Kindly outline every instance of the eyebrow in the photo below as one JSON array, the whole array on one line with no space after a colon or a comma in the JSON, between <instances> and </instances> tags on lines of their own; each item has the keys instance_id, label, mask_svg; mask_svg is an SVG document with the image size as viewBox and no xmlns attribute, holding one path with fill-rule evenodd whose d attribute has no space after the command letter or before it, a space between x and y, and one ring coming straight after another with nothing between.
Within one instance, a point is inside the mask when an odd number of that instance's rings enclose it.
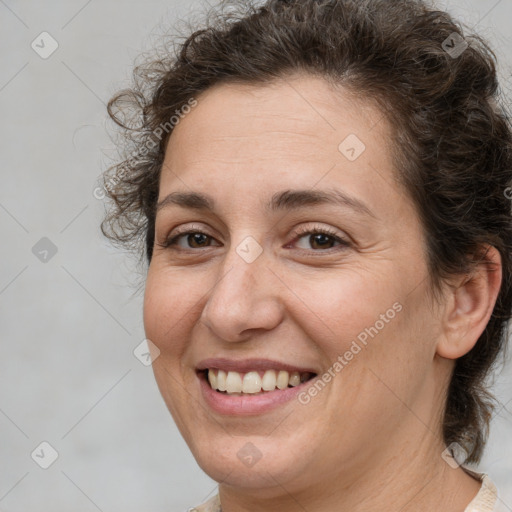
<instances>
[{"instance_id":1,"label":"eyebrow","mask_svg":"<svg viewBox=\"0 0 512 512\"><path fill-rule=\"evenodd\" d=\"M352 209L358 213L375 218L378 218L367 205L359 199L336 189L320 191L316 190L286 190L274 194L266 205L266 209L271 212L300 209L307 206L327 204L332 204ZM210 211L214 211L215 207L215 202L213 198L205 194L194 192L173 192L168 195L157 204L156 209L157 212L171 205L175 205L190 209Z\"/></svg>"}]
</instances>

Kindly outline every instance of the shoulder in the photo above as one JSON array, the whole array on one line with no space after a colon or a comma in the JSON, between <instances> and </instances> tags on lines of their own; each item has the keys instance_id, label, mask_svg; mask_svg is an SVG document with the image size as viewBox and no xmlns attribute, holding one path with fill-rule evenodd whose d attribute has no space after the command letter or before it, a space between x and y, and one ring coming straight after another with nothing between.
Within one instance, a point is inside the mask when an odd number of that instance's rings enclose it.
<instances>
[{"instance_id":1,"label":"shoulder","mask_svg":"<svg viewBox=\"0 0 512 512\"><path fill-rule=\"evenodd\" d=\"M500 502L498 499L498 492L495 485L486 473L480 473L472 471L467 468L462 468L468 473L482 482L479 492L469 504L464 512L501 512L501 509L499 508Z\"/></svg>"},{"instance_id":2,"label":"shoulder","mask_svg":"<svg viewBox=\"0 0 512 512\"><path fill-rule=\"evenodd\" d=\"M190 508L188 512L221 512L220 504L220 500L218 494L217 494L204 503L195 507Z\"/></svg>"}]
</instances>

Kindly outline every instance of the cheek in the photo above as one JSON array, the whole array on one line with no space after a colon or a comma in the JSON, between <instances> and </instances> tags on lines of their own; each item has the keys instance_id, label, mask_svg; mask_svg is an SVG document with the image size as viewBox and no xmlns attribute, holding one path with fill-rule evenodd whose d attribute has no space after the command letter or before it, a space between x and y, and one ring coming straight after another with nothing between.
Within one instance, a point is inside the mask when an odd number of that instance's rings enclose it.
<instances>
[{"instance_id":1,"label":"cheek","mask_svg":"<svg viewBox=\"0 0 512 512\"><path fill-rule=\"evenodd\" d=\"M178 354L182 351L187 335L195 321L194 317L200 304L201 297L204 293L199 283L195 283L188 278L185 283L182 276L160 270L150 268L146 281L146 285L144 297L143 319L146 336L159 348L162 354Z\"/></svg>"},{"instance_id":2,"label":"cheek","mask_svg":"<svg viewBox=\"0 0 512 512\"><path fill-rule=\"evenodd\" d=\"M312 280L306 279L294 281L293 287L303 292L304 302L295 312L295 320L320 351L326 367L325 377L331 382L332 398L339 406L339 410L357 411L363 416L396 399L380 379L397 392L407 397L409 383L422 379L429 360L428 329L424 328L422 307L415 302L419 299L403 291L408 288L404 276L400 280L396 271L388 269L381 272L357 272L340 269L336 272L325 273L325 278Z\"/></svg>"},{"instance_id":3,"label":"cheek","mask_svg":"<svg viewBox=\"0 0 512 512\"><path fill-rule=\"evenodd\" d=\"M144 295L143 316L144 328L146 337L154 343L160 352L158 357L154 361L152 366L156 382L167 406L176 423L181 430L189 420L182 418L179 413L187 410L186 398L188 394L183 392L185 378L191 378L182 372L182 364L185 359L191 330L195 322L193 315L197 313L194 305L198 304L202 295L199 283L193 284L188 277L185 283L183 277L155 265L148 270Z\"/></svg>"},{"instance_id":4,"label":"cheek","mask_svg":"<svg viewBox=\"0 0 512 512\"><path fill-rule=\"evenodd\" d=\"M389 327L400 314L401 305L398 300L400 295L393 285L392 275L389 270L378 274L366 271L360 272L341 268L314 279L290 279L292 289L297 290L297 294L303 301L300 311L296 310L296 319L312 340L323 345L333 359L350 348L352 341L370 339L378 333L389 331ZM384 282L381 276L387 273L387 278Z\"/></svg>"}]
</instances>

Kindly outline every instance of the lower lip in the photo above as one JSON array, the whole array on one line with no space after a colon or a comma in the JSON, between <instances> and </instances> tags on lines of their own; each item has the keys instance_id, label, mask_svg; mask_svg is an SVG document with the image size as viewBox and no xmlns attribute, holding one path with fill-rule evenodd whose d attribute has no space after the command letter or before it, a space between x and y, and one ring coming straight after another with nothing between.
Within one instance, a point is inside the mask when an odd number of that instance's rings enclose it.
<instances>
[{"instance_id":1,"label":"lower lip","mask_svg":"<svg viewBox=\"0 0 512 512\"><path fill-rule=\"evenodd\" d=\"M295 387L289 387L283 390L278 389L260 394L230 395L212 389L207 380L205 372L200 372L198 376L203 397L208 406L216 412L225 415L239 416L250 415L258 415L272 410L283 404L292 400L306 387L310 386L315 377Z\"/></svg>"}]
</instances>

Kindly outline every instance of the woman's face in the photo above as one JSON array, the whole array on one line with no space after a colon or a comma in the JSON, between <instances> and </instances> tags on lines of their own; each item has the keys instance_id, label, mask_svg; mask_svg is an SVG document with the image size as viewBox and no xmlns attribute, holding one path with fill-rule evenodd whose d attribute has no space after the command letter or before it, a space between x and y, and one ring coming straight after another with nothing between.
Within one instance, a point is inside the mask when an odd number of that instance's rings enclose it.
<instances>
[{"instance_id":1,"label":"woman's face","mask_svg":"<svg viewBox=\"0 0 512 512\"><path fill-rule=\"evenodd\" d=\"M342 91L334 92L323 80L309 76L297 76L270 86L218 85L199 96L197 105L180 121L169 140L161 177L156 225L156 242L145 289L144 320L146 335L161 351L152 364L159 389L180 431L203 470L218 482L273 493L302 489L327 479L356 478L379 460L389 460L411 450L411 442L423 447L432 443L439 428L441 393L447 384L448 373L436 356L436 339L439 332L435 312L430 305L421 227L410 199L394 180L389 127L380 111ZM272 372L286 369L315 372L316 377L302 384L260 393L235 394L211 390L203 368L240 371L227 377L231 391L252 369L272 388ZM254 372L246 378L247 390L261 386ZM166 239L174 242L164 249Z\"/></svg>"}]
</instances>

